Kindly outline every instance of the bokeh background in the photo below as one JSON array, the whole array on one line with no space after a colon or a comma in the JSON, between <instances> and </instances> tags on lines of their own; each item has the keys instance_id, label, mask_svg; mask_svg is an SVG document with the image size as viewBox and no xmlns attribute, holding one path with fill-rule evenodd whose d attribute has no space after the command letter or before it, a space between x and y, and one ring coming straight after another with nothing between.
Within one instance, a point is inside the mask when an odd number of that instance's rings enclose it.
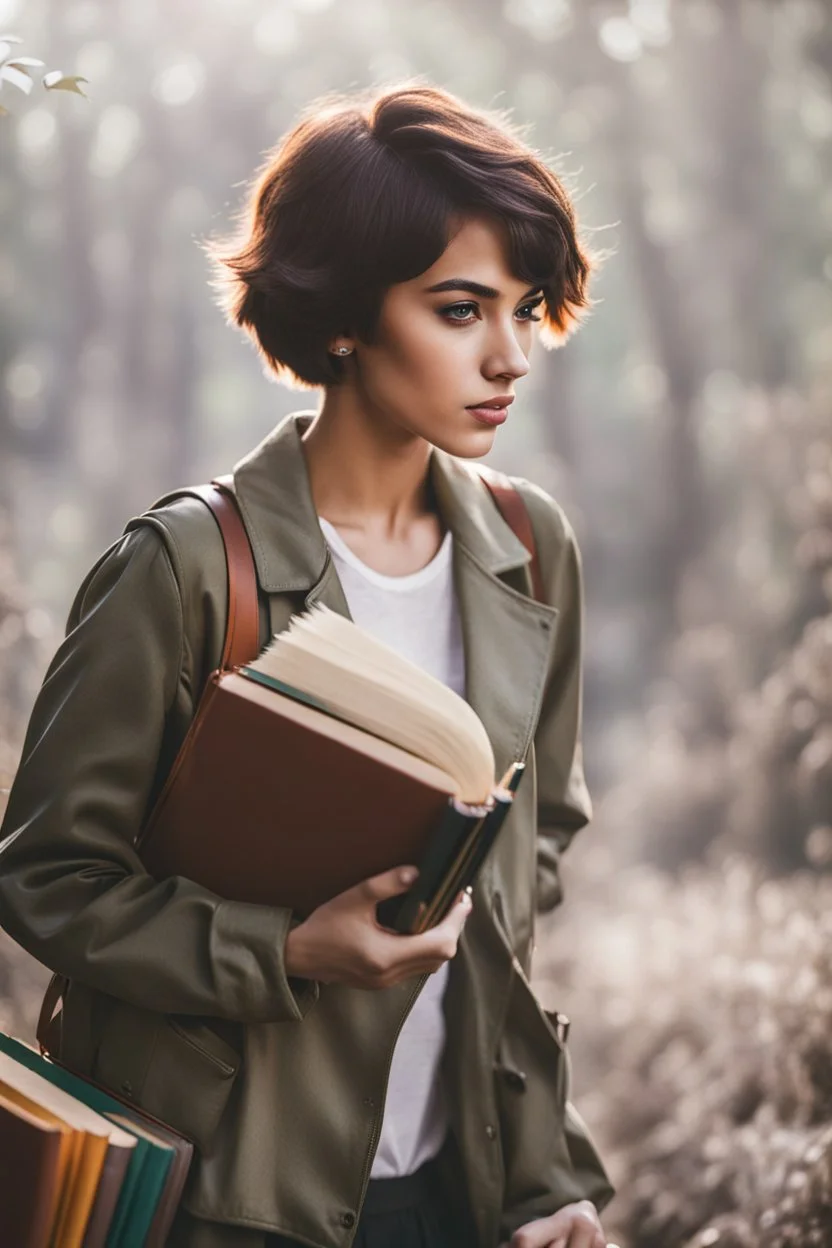
<instances>
[{"instance_id":1,"label":"bokeh background","mask_svg":"<svg viewBox=\"0 0 832 1248\"><path fill-rule=\"evenodd\" d=\"M540 996L572 1017L573 1096L601 1146L619 1190L604 1223L623 1248L832 1246L832 346L832 11L819 0L424 0L411 4L362 0L0 0L0 29L24 38L13 50L87 79L88 98L43 89L37 69L30 94L7 79L0 96L0 272L0 788L9 787L29 710L81 576L130 518L171 487L225 471L285 414L317 398L267 381L250 344L226 326L212 300L201 239L227 230L262 157L315 96L422 76L481 106L505 110L571 186L587 242L609 254L594 283L595 310L565 347L537 358L488 462L537 481L561 500L580 535L587 579L586 760L597 815L564 858L566 904L540 923L535 969ZM31 1037L46 972L0 934L0 1025Z\"/></svg>"}]
</instances>

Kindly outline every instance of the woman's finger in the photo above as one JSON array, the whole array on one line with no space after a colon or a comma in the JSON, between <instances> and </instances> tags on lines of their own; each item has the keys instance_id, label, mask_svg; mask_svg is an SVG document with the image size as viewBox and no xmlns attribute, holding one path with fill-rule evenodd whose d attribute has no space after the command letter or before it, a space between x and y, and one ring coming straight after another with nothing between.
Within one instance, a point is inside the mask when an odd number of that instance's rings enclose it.
<instances>
[{"instance_id":1,"label":"woman's finger","mask_svg":"<svg viewBox=\"0 0 832 1248\"><path fill-rule=\"evenodd\" d=\"M597 1226L592 1224L587 1220L579 1216L574 1221L568 1238L565 1242L567 1248L597 1248L601 1243Z\"/></svg>"},{"instance_id":2,"label":"woman's finger","mask_svg":"<svg viewBox=\"0 0 832 1248\"><path fill-rule=\"evenodd\" d=\"M401 867L395 868L366 879L339 895L353 899L359 899L364 903L374 904L401 894L414 882L418 875L418 867L406 865Z\"/></svg>"},{"instance_id":3,"label":"woman's finger","mask_svg":"<svg viewBox=\"0 0 832 1248\"><path fill-rule=\"evenodd\" d=\"M567 1248L567 1240L563 1235L556 1232L557 1236L554 1240L550 1238L551 1232L545 1225L545 1219L541 1219L536 1223L526 1224L522 1229L522 1240L515 1234L510 1243L509 1248L516 1248L517 1243L522 1244L522 1248Z\"/></svg>"},{"instance_id":4,"label":"woman's finger","mask_svg":"<svg viewBox=\"0 0 832 1248\"><path fill-rule=\"evenodd\" d=\"M447 961L455 955L461 931L470 912L472 903L469 894L461 894L442 922L422 933L397 938L403 965L407 963L415 965L419 962L430 960L441 962Z\"/></svg>"},{"instance_id":5,"label":"woman's finger","mask_svg":"<svg viewBox=\"0 0 832 1248\"><path fill-rule=\"evenodd\" d=\"M462 892L457 896L445 917L425 934L431 936L440 943L444 943L449 939L453 942L457 941L472 907L472 896L467 890Z\"/></svg>"}]
</instances>

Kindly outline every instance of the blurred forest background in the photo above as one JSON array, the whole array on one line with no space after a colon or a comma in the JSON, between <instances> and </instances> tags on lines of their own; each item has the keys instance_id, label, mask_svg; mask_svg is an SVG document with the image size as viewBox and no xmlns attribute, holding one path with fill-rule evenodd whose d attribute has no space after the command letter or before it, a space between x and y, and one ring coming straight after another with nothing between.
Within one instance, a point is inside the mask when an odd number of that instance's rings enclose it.
<instances>
[{"instance_id":1,"label":"blurred forest background","mask_svg":"<svg viewBox=\"0 0 832 1248\"><path fill-rule=\"evenodd\" d=\"M318 398L267 383L251 346L225 326L211 298L200 240L227 229L259 159L317 94L423 76L482 106L506 109L572 186L587 241L612 252L594 282L595 311L566 347L539 355L489 462L537 481L562 501L580 534L587 578L586 760L597 816L565 858L566 904L539 924L535 977L542 996L572 1017L574 1099L596 1136L620 1190L603 1221L623 1248L832 1246L832 181L832 5L818 0L423 0L418 5L379 0L0 0L0 29L22 36L21 52L88 79L88 99L3 84L0 134L0 787L9 787L28 712L80 577L129 519L168 489L225 471L286 413ZM31 1037L45 971L0 937L0 1025Z\"/></svg>"}]
</instances>

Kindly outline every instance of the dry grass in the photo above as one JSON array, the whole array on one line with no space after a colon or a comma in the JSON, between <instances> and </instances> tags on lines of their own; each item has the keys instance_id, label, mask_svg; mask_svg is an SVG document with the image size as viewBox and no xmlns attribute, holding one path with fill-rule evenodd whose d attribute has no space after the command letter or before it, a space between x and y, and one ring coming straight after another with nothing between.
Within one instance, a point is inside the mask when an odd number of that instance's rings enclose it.
<instances>
[{"instance_id":1,"label":"dry grass","mask_svg":"<svg viewBox=\"0 0 832 1248\"><path fill-rule=\"evenodd\" d=\"M575 1099L593 1130L619 1190L605 1217L605 1230L629 1248L745 1248L832 1245L832 879L804 873L773 881L747 859L731 858L719 872L703 867L687 868L676 882L652 867L634 866L610 876L607 857L594 849L582 854L581 881L563 912L541 926L535 973L541 995L573 1017L572 1044L575 1060Z\"/></svg>"}]
</instances>

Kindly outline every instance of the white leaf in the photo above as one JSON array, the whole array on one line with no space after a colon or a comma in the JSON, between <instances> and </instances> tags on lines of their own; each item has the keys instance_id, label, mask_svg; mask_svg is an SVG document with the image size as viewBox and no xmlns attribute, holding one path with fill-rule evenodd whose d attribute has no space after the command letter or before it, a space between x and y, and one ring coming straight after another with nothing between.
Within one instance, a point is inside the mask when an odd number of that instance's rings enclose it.
<instances>
[{"instance_id":1,"label":"white leaf","mask_svg":"<svg viewBox=\"0 0 832 1248\"><path fill-rule=\"evenodd\" d=\"M0 80L9 83L28 95L32 91L33 82L31 78L25 71L16 69L7 64L0 67Z\"/></svg>"},{"instance_id":2,"label":"white leaf","mask_svg":"<svg viewBox=\"0 0 832 1248\"><path fill-rule=\"evenodd\" d=\"M62 90L74 92L87 98L84 92L78 84L89 82L86 78L74 75L64 75L63 71L53 71L44 76L43 81L44 87L49 90Z\"/></svg>"},{"instance_id":3,"label":"white leaf","mask_svg":"<svg viewBox=\"0 0 832 1248\"><path fill-rule=\"evenodd\" d=\"M13 57L7 62L14 67L23 68L44 68L45 62L39 59L30 57Z\"/></svg>"}]
</instances>

